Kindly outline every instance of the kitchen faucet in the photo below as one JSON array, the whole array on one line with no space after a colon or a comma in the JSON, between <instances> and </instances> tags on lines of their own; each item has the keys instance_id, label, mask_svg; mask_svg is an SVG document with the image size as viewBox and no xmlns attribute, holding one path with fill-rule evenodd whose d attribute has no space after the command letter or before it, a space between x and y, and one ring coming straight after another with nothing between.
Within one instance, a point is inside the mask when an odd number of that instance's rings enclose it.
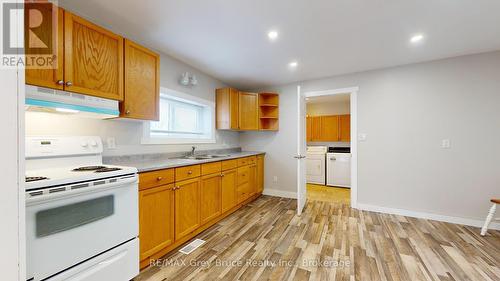
<instances>
[{"instance_id":1,"label":"kitchen faucet","mask_svg":"<svg viewBox=\"0 0 500 281\"><path fill-rule=\"evenodd\" d=\"M196 147L194 146L192 146L192 150L191 151L190 156L195 156L195 151Z\"/></svg>"}]
</instances>

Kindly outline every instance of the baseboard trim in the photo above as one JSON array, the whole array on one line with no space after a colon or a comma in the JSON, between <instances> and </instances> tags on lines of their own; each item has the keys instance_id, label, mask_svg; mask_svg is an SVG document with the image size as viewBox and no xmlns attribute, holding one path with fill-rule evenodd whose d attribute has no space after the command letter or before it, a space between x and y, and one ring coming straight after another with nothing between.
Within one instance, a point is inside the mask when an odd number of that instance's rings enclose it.
<instances>
[{"instance_id":1,"label":"baseboard trim","mask_svg":"<svg viewBox=\"0 0 500 281\"><path fill-rule=\"evenodd\" d=\"M286 198L297 199L297 195L296 192L292 192L279 190L275 189L266 189L265 187L262 194L271 196L280 197Z\"/></svg>"},{"instance_id":2,"label":"baseboard trim","mask_svg":"<svg viewBox=\"0 0 500 281\"><path fill-rule=\"evenodd\" d=\"M439 221L451 223L472 226L481 228L484 224L484 220L479 220L464 218L441 215L429 213L419 212L401 209L383 207L367 204L357 203L357 209L368 211L381 213L398 215L417 218ZM492 222L489 227L489 229L500 230L500 223ZM486 217L486 213L487 209L485 212L485 219Z\"/></svg>"}]
</instances>

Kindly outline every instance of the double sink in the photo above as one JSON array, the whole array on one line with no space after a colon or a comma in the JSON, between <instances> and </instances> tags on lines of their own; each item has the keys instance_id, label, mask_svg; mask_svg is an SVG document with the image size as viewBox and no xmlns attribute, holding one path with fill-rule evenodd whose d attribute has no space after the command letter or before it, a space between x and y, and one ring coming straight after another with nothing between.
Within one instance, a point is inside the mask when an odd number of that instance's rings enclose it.
<instances>
[{"instance_id":1,"label":"double sink","mask_svg":"<svg viewBox=\"0 0 500 281\"><path fill-rule=\"evenodd\" d=\"M225 155L219 154L207 154L203 155L190 155L177 158L175 159L179 159L198 160L204 160L220 158L230 157L232 155L228 154L223 154Z\"/></svg>"}]
</instances>

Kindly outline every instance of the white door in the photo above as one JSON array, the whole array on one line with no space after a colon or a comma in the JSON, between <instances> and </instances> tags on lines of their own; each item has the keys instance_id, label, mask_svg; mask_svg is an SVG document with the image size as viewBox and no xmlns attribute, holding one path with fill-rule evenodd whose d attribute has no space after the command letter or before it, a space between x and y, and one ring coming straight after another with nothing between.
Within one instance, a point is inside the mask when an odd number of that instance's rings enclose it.
<instances>
[{"instance_id":1,"label":"white door","mask_svg":"<svg viewBox=\"0 0 500 281\"><path fill-rule=\"evenodd\" d=\"M295 156L297 159L297 211L298 215L302 215L301 214L306 202L306 163L305 159L306 151L306 108L305 95L301 94L300 85L297 88L297 116L298 120L297 149L297 155Z\"/></svg>"}]
</instances>

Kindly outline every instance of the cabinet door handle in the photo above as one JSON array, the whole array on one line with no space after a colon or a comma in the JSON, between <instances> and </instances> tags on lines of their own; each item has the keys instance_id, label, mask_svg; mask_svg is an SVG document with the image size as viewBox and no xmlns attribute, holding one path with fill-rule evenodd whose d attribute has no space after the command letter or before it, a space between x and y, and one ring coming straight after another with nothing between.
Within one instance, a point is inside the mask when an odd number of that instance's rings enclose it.
<instances>
[{"instance_id":1,"label":"cabinet door handle","mask_svg":"<svg viewBox=\"0 0 500 281\"><path fill-rule=\"evenodd\" d=\"M193 173L193 172L191 170L187 172L189 176L190 175Z\"/></svg>"},{"instance_id":2,"label":"cabinet door handle","mask_svg":"<svg viewBox=\"0 0 500 281\"><path fill-rule=\"evenodd\" d=\"M226 175L222 174L221 173L220 177L224 177Z\"/></svg>"},{"instance_id":3,"label":"cabinet door handle","mask_svg":"<svg viewBox=\"0 0 500 281\"><path fill-rule=\"evenodd\" d=\"M64 85L65 84L63 80L59 80L55 83L58 85Z\"/></svg>"},{"instance_id":4,"label":"cabinet door handle","mask_svg":"<svg viewBox=\"0 0 500 281\"><path fill-rule=\"evenodd\" d=\"M127 115L131 114L130 113L130 110L126 110L125 113Z\"/></svg>"},{"instance_id":5,"label":"cabinet door handle","mask_svg":"<svg viewBox=\"0 0 500 281\"><path fill-rule=\"evenodd\" d=\"M64 84L67 86L72 86L73 85L71 81L68 81Z\"/></svg>"},{"instance_id":6,"label":"cabinet door handle","mask_svg":"<svg viewBox=\"0 0 500 281\"><path fill-rule=\"evenodd\" d=\"M163 179L160 175L158 178L157 176L157 181L161 181Z\"/></svg>"}]
</instances>

